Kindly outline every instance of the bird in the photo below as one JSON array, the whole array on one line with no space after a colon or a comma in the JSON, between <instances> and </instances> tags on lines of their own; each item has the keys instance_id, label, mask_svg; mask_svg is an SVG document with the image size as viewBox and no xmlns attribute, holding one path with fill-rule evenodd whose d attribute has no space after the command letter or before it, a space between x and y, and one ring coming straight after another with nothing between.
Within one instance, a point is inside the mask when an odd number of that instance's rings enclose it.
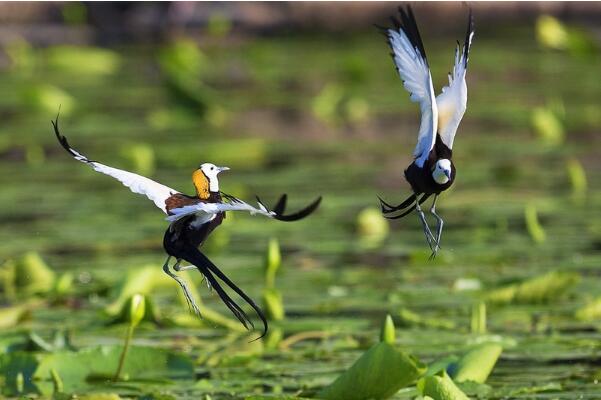
<instances>
[{"instance_id":1,"label":"bird","mask_svg":"<svg viewBox=\"0 0 601 400\"><path fill-rule=\"evenodd\" d=\"M471 9L469 13L467 28L463 46L457 41L454 58L453 70L448 75L448 85L444 87L439 95L435 96L431 74L425 51L412 9L408 6L398 8L400 19L391 16L393 27L378 27L386 37L391 50L392 59L405 88L410 94L411 101L419 104L421 115L417 144L413 153L414 161L404 170L404 175L411 187L413 193L404 201L397 205L391 205L378 196L382 212L387 219L400 219L415 210L422 225L425 237L432 252L430 258L435 258L439 250L444 220L436 213L436 205L440 193L450 188L456 178L456 168L452 160L452 152L455 135L467 107L467 92L466 75L471 45L474 34L474 23ZM430 212L437 222L435 237L429 226L421 205L434 194Z\"/></svg>"},{"instance_id":2,"label":"bird","mask_svg":"<svg viewBox=\"0 0 601 400\"><path fill-rule=\"evenodd\" d=\"M90 159L69 145L67 138L60 133L58 115L52 122L54 132L59 143L74 159L90 166L96 171L115 178L135 193L144 195L167 215L166 219L169 223L163 238L163 245L167 258L163 266L163 271L177 282L181 288L191 310L200 317L200 311L186 283L175 272L197 269L204 276L209 287L213 289L232 313L247 330L254 329L254 324L241 306L236 303L222 286L220 280L243 299L256 313L263 325L263 332L257 339L266 335L268 328L267 319L259 306L209 259L200 249L208 237L225 220L227 211L243 211L281 221L289 222L302 219L313 213L318 207L321 201L321 196L301 210L291 214L284 214L287 201L287 194L282 195L272 209L268 208L257 195L257 208L220 190L218 175L230 169L226 167L219 167L211 163L202 163L192 174L192 181L195 188L195 195L187 195L150 179L134 173L112 167ZM170 259L175 258L175 264L170 267ZM181 266L183 260L192 265Z\"/></svg>"}]
</instances>

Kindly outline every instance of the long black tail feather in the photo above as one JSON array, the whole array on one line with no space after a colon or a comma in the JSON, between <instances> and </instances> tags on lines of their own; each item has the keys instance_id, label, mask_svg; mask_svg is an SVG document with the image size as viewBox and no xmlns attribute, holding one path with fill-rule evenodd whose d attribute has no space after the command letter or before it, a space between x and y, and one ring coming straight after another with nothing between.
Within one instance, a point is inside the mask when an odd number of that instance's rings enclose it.
<instances>
[{"instance_id":1,"label":"long black tail feather","mask_svg":"<svg viewBox=\"0 0 601 400\"><path fill-rule=\"evenodd\" d=\"M378 196L379 201L380 199L381 210L383 214L386 214L397 211L402 210L413 204L417 196L414 192L411 196L410 196L404 201L398 205L394 206L386 202L381 198Z\"/></svg>"},{"instance_id":2,"label":"long black tail feather","mask_svg":"<svg viewBox=\"0 0 601 400\"><path fill-rule=\"evenodd\" d=\"M240 306L232 299L213 275L215 275L242 298L245 302L251 306L263 323L263 331L261 335L253 340L258 340L266 335L268 328L267 320L261 308L240 288L233 282L210 260L196 248L189 246L181 255L182 258L197 267L206 278L224 303L242 324L247 329L254 328L254 324Z\"/></svg>"},{"instance_id":3,"label":"long black tail feather","mask_svg":"<svg viewBox=\"0 0 601 400\"><path fill-rule=\"evenodd\" d=\"M407 210L400 214L395 216L391 216L385 215L385 218L390 219L400 219L414 211L415 207L411 207L407 209ZM426 201L431 195L432 194L424 194L419 200L420 205Z\"/></svg>"}]
</instances>

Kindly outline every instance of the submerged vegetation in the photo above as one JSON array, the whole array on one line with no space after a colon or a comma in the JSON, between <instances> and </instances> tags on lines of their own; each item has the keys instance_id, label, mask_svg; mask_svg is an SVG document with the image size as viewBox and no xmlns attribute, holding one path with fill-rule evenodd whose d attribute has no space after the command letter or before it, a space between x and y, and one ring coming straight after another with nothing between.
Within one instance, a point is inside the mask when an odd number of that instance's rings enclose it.
<instances>
[{"instance_id":1,"label":"submerged vegetation","mask_svg":"<svg viewBox=\"0 0 601 400\"><path fill-rule=\"evenodd\" d=\"M478 27L470 62L468 110L456 139L454 158L461 167L455 188L442 196L446 224L439 256L430 262L417 217L389 222L378 213L376 193L395 199L409 190L401 177L415 143L418 118L395 73L382 38L374 30L338 35L305 34L228 39L228 20L213 20L205 40L179 39L159 47L121 47L109 48L58 46L40 49L20 39L3 48L10 62L1 72L0 166L2 173L0 245L0 391L5 396L103 399L376 398L454 400L468 398L599 398L601 339L601 236L600 99L598 44L582 30L546 16L533 25ZM94 159L145 174L184 192L191 192L190 173L202 161L233 168L220 179L224 191L248 200L257 192L275 196L287 189L300 204L320 193L325 197L318 214L292 226L230 213L205 246L208 256L263 306L270 319L269 335L255 342L258 332L246 332L207 288L199 273L184 272L204 319L191 315L177 285L162 273L164 218L153 205L109 179L83 168L58 150L49 123L60 107L71 139ZM446 71L452 60L453 42L445 32L428 50L433 71Z\"/></svg>"}]
</instances>

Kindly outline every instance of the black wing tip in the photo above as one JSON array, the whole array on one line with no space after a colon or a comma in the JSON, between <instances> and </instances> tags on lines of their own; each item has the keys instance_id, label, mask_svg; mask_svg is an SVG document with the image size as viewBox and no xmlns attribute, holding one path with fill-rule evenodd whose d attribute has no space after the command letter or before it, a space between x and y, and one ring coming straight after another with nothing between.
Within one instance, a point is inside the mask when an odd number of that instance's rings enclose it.
<instances>
[{"instance_id":1,"label":"black wing tip","mask_svg":"<svg viewBox=\"0 0 601 400\"><path fill-rule=\"evenodd\" d=\"M83 155L73 149L70 145L66 137L60 133L59 122L60 110L59 106L59 110L54 120L51 120L55 135L58 141L65 150L73 157L77 160L87 163L91 163L95 161L89 159Z\"/></svg>"},{"instance_id":2,"label":"black wing tip","mask_svg":"<svg viewBox=\"0 0 601 400\"><path fill-rule=\"evenodd\" d=\"M413 47L417 48L427 65L428 63L426 53L411 5L407 4L405 7L401 6L398 7L398 11L400 18L400 20L393 16L389 17L395 30L402 30L406 35L413 46Z\"/></svg>"},{"instance_id":3,"label":"black wing tip","mask_svg":"<svg viewBox=\"0 0 601 400\"><path fill-rule=\"evenodd\" d=\"M287 199L287 194L283 194L278 201L273 209L270 210L260 198L258 195L255 196L258 203L263 207L269 211L271 211L274 213L273 218L280 221L289 222L297 221L306 217L313 213L319 206L322 200L322 196L320 196L310 204L304 208L300 210L295 213L284 215Z\"/></svg>"},{"instance_id":4,"label":"black wing tip","mask_svg":"<svg viewBox=\"0 0 601 400\"><path fill-rule=\"evenodd\" d=\"M464 54L463 54L465 66L467 67L468 60L471 43L471 37L475 32L475 28L473 14L472 9L473 8L469 7L468 21L464 45Z\"/></svg>"},{"instance_id":5,"label":"black wing tip","mask_svg":"<svg viewBox=\"0 0 601 400\"><path fill-rule=\"evenodd\" d=\"M300 210L295 213L286 215L280 214L276 214L275 219L286 222L291 222L303 219L313 213L319 206L322 200L322 196L320 196L306 207Z\"/></svg>"}]
</instances>

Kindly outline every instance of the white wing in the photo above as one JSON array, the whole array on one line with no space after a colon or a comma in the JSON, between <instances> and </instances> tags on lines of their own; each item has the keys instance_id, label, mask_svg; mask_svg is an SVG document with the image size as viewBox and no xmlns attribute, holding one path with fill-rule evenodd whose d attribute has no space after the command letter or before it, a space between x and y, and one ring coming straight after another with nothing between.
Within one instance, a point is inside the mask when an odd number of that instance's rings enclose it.
<instances>
[{"instance_id":1,"label":"white wing","mask_svg":"<svg viewBox=\"0 0 601 400\"><path fill-rule=\"evenodd\" d=\"M96 171L110 176L118 180L127 187L134 193L142 194L154 202L157 207L167 214L165 202L172 194L178 193L178 191L147 178L137 174L111 167L89 159L77 151L70 147L66 138L60 134L58 127L58 117L56 121L52 121L57 138L63 147L72 155L74 159L89 165Z\"/></svg>"},{"instance_id":2,"label":"white wing","mask_svg":"<svg viewBox=\"0 0 601 400\"><path fill-rule=\"evenodd\" d=\"M200 218L203 221L208 221L212 219L213 215L227 211L246 211L253 215L257 214L272 218L276 215L273 211L268 211L261 203L257 203L259 208L255 207L238 199L234 199L230 202L208 203L203 202L169 210L171 214L166 219L172 223L182 218L193 214Z\"/></svg>"},{"instance_id":3,"label":"white wing","mask_svg":"<svg viewBox=\"0 0 601 400\"><path fill-rule=\"evenodd\" d=\"M392 56L405 88L409 91L411 100L420 104L421 120L417 144L413 154L416 158L416 164L421 168L434 145L437 128L438 115L431 75L423 46L412 11L408 6L407 11L400 9L401 22L394 20L397 29L387 29L386 32L390 46L393 52Z\"/></svg>"},{"instance_id":4,"label":"white wing","mask_svg":"<svg viewBox=\"0 0 601 400\"><path fill-rule=\"evenodd\" d=\"M458 42L455 54L455 61L452 74L449 74L449 85L444 87L440 95L436 99L438 110L438 131L444 144L450 149L452 149L455 135L462 118L466 110L467 104L467 94L466 75L469 52L474 32L472 14L470 12L467 32L463 48L462 50Z\"/></svg>"}]
</instances>

